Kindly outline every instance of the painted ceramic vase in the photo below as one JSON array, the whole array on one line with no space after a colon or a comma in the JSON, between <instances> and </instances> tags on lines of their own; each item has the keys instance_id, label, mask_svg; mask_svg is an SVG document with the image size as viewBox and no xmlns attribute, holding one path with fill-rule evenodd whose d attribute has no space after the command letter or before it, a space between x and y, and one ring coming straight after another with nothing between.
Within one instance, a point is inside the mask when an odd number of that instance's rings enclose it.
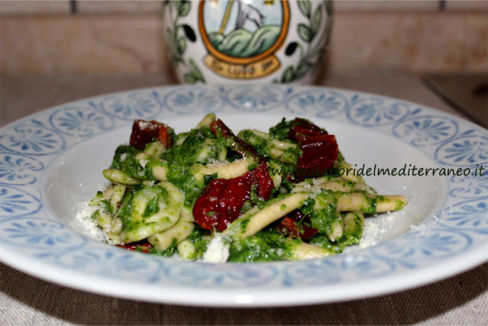
<instances>
[{"instance_id":1,"label":"painted ceramic vase","mask_svg":"<svg viewBox=\"0 0 488 326\"><path fill-rule=\"evenodd\" d=\"M324 57L332 25L332 2L323 0L196 0L192 1L178 0L164 1L163 10L163 21L168 53L179 81L188 84L203 83L218 84L227 83L311 83L315 78Z\"/></svg>"}]
</instances>

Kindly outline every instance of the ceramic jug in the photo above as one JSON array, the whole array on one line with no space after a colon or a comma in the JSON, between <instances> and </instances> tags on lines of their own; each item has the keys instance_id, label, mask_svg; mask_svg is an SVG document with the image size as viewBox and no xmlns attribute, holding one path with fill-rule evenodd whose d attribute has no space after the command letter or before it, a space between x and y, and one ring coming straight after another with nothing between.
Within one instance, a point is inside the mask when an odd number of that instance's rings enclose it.
<instances>
[{"instance_id":1,"label":"ceramic jug","mask_svg":"<svg viewBox=\"0 0 488 326\"><path fill-rule=\"evenodd\" d=\"M231 83L311 83L315 78L324 57L332 26L332 2L323 0L170 0L163 3L163 22L168 54L180 82L189 84L202 83L216 84Z\"/></svg>"}]
</instances>

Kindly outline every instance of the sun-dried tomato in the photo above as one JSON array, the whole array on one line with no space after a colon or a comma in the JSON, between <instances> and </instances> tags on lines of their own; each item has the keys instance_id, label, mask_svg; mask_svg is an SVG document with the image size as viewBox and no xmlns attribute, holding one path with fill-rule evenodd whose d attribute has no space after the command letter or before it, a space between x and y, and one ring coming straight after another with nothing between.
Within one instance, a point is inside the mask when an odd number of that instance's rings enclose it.
<instances>
[{"instance_id":1,"label":"sun-dried tomato","mask_svg":"<svg viewBox=\"0 0 488 326\"><path fill-rule=\"evenodd\" d=\"M282 234L289 237L298 238L300 237L299 230L293 219L287 216L283 217L280 222L277 226L277 230Z\"/></svg>"},{"instance_id":2,"label":"sun-dried tomato","mask_svg":"<svg viewBox=\"0 0 488 326\"><path fill-rule=\"evenodd\" d=\"M301 118L295 118L295 120L291 121L290 126L290 130L288 134L288 138L293 140L297 140L298 138L298 134L311 135L309 136L314 135L327 134L327 132L314 124L305 119Z\"/></svg>"},{"instance_id":3,"label":"sun-dried tomato","mask_svg":"<svg viewBox=\"0 0 488 326\"><path fill-rule=\"evenodd\" d=\"M266 200L270 198L274 185L273 180L272 180L267 167L267 163L266 162L259 165L258 167L251 171L252 183L255 186L257 195L262 198Z\"/></svg>"},{"instance_id":4,"label":"sun-dried tomato","mask_svg":"<svg viewBox=\"0 0 488 326\"><path fill-rule=\"evenodd\" d=\"M170 148L172 145L172 140L169 131L171 128L164 124L154 120L150 121L140 120L134 120L134 121L130 138L130 145L140 150L143 150L146 144L158 139L166 148Z\"/></svg>"},{"instance_id":5,"label":"sun-dried tomato","mask_svg":"<svg viewBox=\"0 0 488 326\"><path fill-rule=\"evenodd\" d=\"M147 240L143 240L141 241L128 244L117 245L117 246L127 250L136 251L140 251L146 253L148 253L152 246Z\"/></svg>"},{"instance_id":6,"label":"sun-dried tomato","mask_svg":"<svg viewBox=\"0 0 488 326\"><path fill-rule=\"evenodd\" d=\"M193 210L195 222L205 229L211 230L215 229L221 232L225 230L227 226L240 216L243 207L246 201L250 200L253 187L257 195L265 200L269 199L274 185L267 168L267 163L263 163L256 168L238 177L230 179L215 179L209 183L195 203Z\"/></svg>"},{"instance_id":7,"label":"sun-dried tomato","mask_svg":"<svg viewBox=\"0 0 488 326\"><path fill-rule=\"evenodd\" d=\"M210 124L210 128L212 133L216 135L220 134L222 136L230 140L230 145L232 149L244 157L250 157L254 159L258 162L262 163L265 159L259 155L255 149L250 145L236 136L234 134L231 129L227 127L224 122L219 119L217 119Z\"/></svg>"},{"instance_id":8,"label":"sun-dried tomato","mask_svg":"<svg viewBox=\"0 0 488 326\"><path fill-rule=\"evenodd\" d=\"M309 221L309 216L304 215L300 210L295 210L283 218L277 226L277 230L281 233L287 236L295 238L301 238L302 240L306 240L310 238L318 232L318 230L307 225Z\"/></svg>"},{"instance_id":9,"label":"sun-dried tomato","mask_svg":"<svg viewBox=\"0 0 488 326\"><path fill-rule=\"evenodd\" d=\"M296 141L299 145L302 153L297 162L296 176L299 181L305 179L303 178L320 176L327 172L328 169L332 168L338 157L338 146L335 136L329 134L324 130L310 122L304 119L297 118L290 123L290 129L288 138Z\"/></svg>"},{"instance_id":10,"label":"sun-dried tomato","mask_svg":"<svg viewBox=\"0 0 488 326\"><path fill-rule=\"evenodd\" d=\"M172 142L171 135L169 132L169 127L168 127L164 124L160 127L158 135L158 139L165 147L167 149L171 147L172 147Z\"/></svg>"}]
</instances>

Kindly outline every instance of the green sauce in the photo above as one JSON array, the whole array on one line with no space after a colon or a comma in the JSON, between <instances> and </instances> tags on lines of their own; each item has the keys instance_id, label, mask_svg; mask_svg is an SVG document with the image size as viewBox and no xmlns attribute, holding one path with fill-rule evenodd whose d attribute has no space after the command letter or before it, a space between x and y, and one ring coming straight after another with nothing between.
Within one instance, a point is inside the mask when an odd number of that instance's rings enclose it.
<instances>
[{"instance_id":1,"label":"green sauce","mask_svg":"<svg viewBox=\"0 0 488 326\"><path fill-rule=\"evenodd\" d=\"M203 151L207 151L204 159L208 160L211 159L217 159L217 153L218 155L217 147L222 147L221 141L218 146L217 145L217 141L215 137L211 132L209 128L203 128L199 129L193 129L187 134L181 145L174 146L162 154L163 159L167 160L171 164L189 166L198 163L202 163L201 160L200 155Z\"/></svg>"},{"instance_id":2,"label":"green sauce","mask_svg":"<svg viewBox=\"0 0 488 326\"><path fill-rule=\"evenodd\" d=\"M141 179L150 179L151 175L147 176L144 168L140 165L139 161L135 158L137 154L141 152L137 149L131 146L125 145L120 145L116 150L114 155L113 160L110 166L111 169L116 169L120 170L124 172L128 175L134 178Z\"/></svg>"},{"instance_id":3,"label":"green sauce","mask_svg":"<svg viewBox=\"0 0 488 326\"><path fill-rule=\"evenodd\" d=\"M268 159L273 159L295 165L302 152L297 144L285 139L279 141L284 142L289 146L285 149L279 149L281 145L277 145L277 141L259 134L252 130L244 130L239 133L239 137L252 146L259 154L261 156Z\"/></svg>"},{"instance_id":4,"label":"green sauce","mask_svg":"<svg viewBox=\"0 0 488 326\"><path fill-rule=\"evenodd\" d=\"M125 229L129 230L133 228L133 224L131 220L132 201L134 194L134 189L137 187L133 187L128 189L124 195L121 202L121 205L118 212L118 217L120 217L122 221L123 227Z\"/></svg>"},{"instance_id":5,"label":"green sauce","mask_svg":"<svg viewBox=\"0 0 488 326\"><path fill-rule=\"evenodd\" d=\"M319 231L320 234L328 234L331 230L331 226L340 219L340 215L337 211L337 199L332 192L327 191L323 191L314 198L316 199L310 199L307 201L302 209L303 213L310 216L311 226Z\"/></svg>"},{"instance_id":6,"label":"green sauce","mask_svg":"<svg viewBox=\"0 0 488 326\"><path fill-rule=\"evenodd\" d=\"M150 200L149 201L143 214L143 217L148 217L160 211L160 209L158 204L161 196L162 197L167 201L168 197L168 193L166 189L156 186L155 186L148 188L153 192L154 192L155 196Z\"/></svg>"},{"instance_id":7,"label":"green sauce","mask_svg":"<svg viewBox=\"0 0 488 326\"><path fill-rule=\"evenodd\" d=\"M184 141L179 145L173 147L163 153L163 159L168 161L168 168L167 179L185 193L185 206L191 207L200 194L206 184L215 178L217 175L207 177L203 180L197 180L195 176L202 163L205 164L211 160L218 160L219 154L226 150L226 146L225 139L217 139L211 132L209 128L204 127L199 129L194 129L185 134Z\"/></svg>"},{"instance_id":8,"label":"green sauce","mask_svg":"<svg viewBox=\"0 0 488 326\"><path fill-rule=\"evenodd\" d=\"M148 251L149 254L166 257L172 256L175 252L177 247L177 242L174 238L169 248L165 250L161 250L154 248L150 248ZM136 250L139 250L139 247L136 247Z\"/></svg>"},{"instance_id":9,"label":"green sauce","mask_svg":"<svg viewBox=\"0 0 488 326\"><path fill-rule=\"evenodd\" d=\"M198 198L202 191L205 185L204 180L200 180L195 179L194 175L194 171L195 167L173 164L169 164L169 170L167 176L168 181L172 183L180 189L185 195L185 201L184 205L190 207L193 205L194 201Z\"/></svg>"},{"instance_id":10,"label":"green sauce","mask_svg":"<svg viewBox=\"0 0 488 326\"><path fill-rule=\"evenodd\" d=\"M229 257L228 261L233 262L255 262L276 261L289 259L291 255L292 244L300 242L297 240L292 240L283 236L277 232L274 228L269 228L271 229L264 230L253 236L238 240L233 240L230 245Z\"/></svg>"},{"instance_id":11,"label":"green sauce","mask_svg":"<svg viewBox=\"0 0 488 326\"><path fill-rule=\"evenodd\" d=\"M274 126L269 129L269 134L270 134L272 138L277 138L275 139L283 140L288 139L288 135L290 130L290 122L287 122L285 118L282 118L282 119L278 124Z\"/></svg>"},{"instance_id":12,"label":"green sauce","mask_svg":"<svg viewBox=\"0 0 488 326\"><path fill-rule=\"evenodd\" d=\"M207 248L208 244L210 241L210 231L201 228L197 225L195 225L195 229L194 230L188 238L193 244L195 248L195 255L192 259L198 259L202 258Z\"/></svg>"}]
</instances>

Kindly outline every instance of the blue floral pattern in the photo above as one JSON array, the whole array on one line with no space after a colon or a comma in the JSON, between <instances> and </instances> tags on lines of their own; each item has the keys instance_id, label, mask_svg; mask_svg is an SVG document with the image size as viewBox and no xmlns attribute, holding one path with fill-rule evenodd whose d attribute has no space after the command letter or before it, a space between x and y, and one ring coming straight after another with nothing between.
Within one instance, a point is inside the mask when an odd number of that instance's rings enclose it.
<instances>
[{"instance_id":1,"label":"blue floral pattern","mask_svg":"<svg viewBox=\"0 0 488 326\"><path fill-rule=\"evenodd\" d=\"M317 89L301 92L293 96L286 103L287 108L289 109L291 113L298 115L310 114L325 118L332 117L338 114L347 106L347 102L346 98L336 91L325 91Z\"/></svg>"},{"instance_id":2,"label":"blue floral pattern","mask_svg":"<svg viewBox=\"0 0 488 326\"><path fill-rule=\"evenodd\" d=\"M51 125L56 129L67 134L79 137L86 137L95 134L97 130L103 131L105 130L109 130L112 125L112 122L110 118L98 112L91 107L65 107L55 112L50 118Z\"/></svg>"},{"instance_id":3,"label":"blue floral pattern","mask_svg":"<svg viewBox=\"0 0 488 326\"><path fill-rule=\"evenodd\" d=\"M160 103L159 94L155 92L145 92L141 91L126 94L122 94L118 96L110 96L102 99L100 105L104 111L109 115L120 119L127 120L142 119L149 120L153 118L162 111L162 106Z\"/></svg>"},{"instance_id":4,"label":"blue floral pattern","mask_svg":"<svg viewBox=\"0 0 488 326\"><path fill-rule=\"evenodd\" d=\"M226 93L226 97L231 106L245 112L265 112L277 107L278 105L282 104L285 96L282 91L277 90L274 86L262 86L248 87L250 86L242 87L243 86L230 88Z\"/></svg>"},{"instance_id":5,"label":"blue floral pattern","mask_svg":"<svg viewBox=\"0 0 488 326\"><path fill-rule=\"evenodd\" d=\"M382 98L375 97L361 98L358 97L353 99L348 111L348 116L352 122L356 123L363 126L380 126L395 123L404 117L409 112L409 105L401 102L395 102Z\"/></svg>"},{"instance_id":6,"label":"blue floral pattern","mask_svg":"<svg viewBox=\"0 0 488 326\"><path fill-rule=\"evenodd\" d=\"M0 146L8 150L24 154L43 155L47 155L56 153L63 149L65 145L64 139L57 133L45 127L43 123L37 120L33 120L16 124L11 131L0 136Z\"/></svg>"},{"instance_id":7,"label":"blue floral pattern","mask_svg":"<svg viewBox=\"0 0 488 326\"><path fill-rule=\"evenodd\" d=\"M395 136L410 140L411 144L415 146L421 146L437 144L442 142L456 135L458 128L457 123L453 120L448 118L432 116L421 116L399 122L393 129Z\"/></svg>"},{"instance_id":8,"label":"blue floral pattern","mask_svg":"<svg viewBox=\"0 0 488 326\"><path fill-rule=\"evenodd\" d=\"M485 218L488 213L488 197L484 197L484 198L462 202L453 206L445 212L444 216L440 219L443 224L458 229L469 229L473 232L488 234L488 220Z\"/></svg>"},{"instance_id":9,"label":"blue floral pattern","mask_svg":"<svg viewBox=\"0 0 488 326\"><path fill-rule=\"evenodd\" d=\"M488 171L484 170L484 166L480 165L476 165L474 173L471 169L466 169L464 170L471 175L458 177L459 176L453 176L451 179L452 186L449 194L453 197L468 198L473 198L485 195L488 193Z\"/></svg>"},{"instance_id":10,"label":"blue floral pattern","mask_svg":"<svg viewBox=\"0 0 488 326\"><path fill-rule=\"evenodd\" d=\"M0 239L0 241L9 243L15 246L21 246L27 250L31 250L36 252L47 250L57 252L61 252L67 248L77 247L85 242L84 238L80 235L73 236L72 232L60 222L49 219L33 217L25 217L21 218L9 219L0 223L0 230L8 236Z\"/></svg>"},{"instance_id":11,"label":"blue floral pattern","mask_svg":"<svg viewBox=\"0 0 488 326\"><path fill-rule=\"evenodd\" d=\"M402 237L399 241L381 244L372 248L376 255L387 258L394 261L395 260L402 261L410 267L415 267L420 262L443 257L451 256L454 248L458 252L463 252L471 245L472 239L468 236L461 232L455 232L448 230L428 229L423 231L411 232Z\"/></svg>"},{"instance_id":12,"label":"blue floral pattern","mask_svg":"<svg viewBox=\"0 0 488 326\"><path fill-rule=\"evenodd\" d=\"M80 269L87 270L105 277L136 280L149 282L153 282L157 280L157 272L163 263L157 259L151 259L152 257L148 257L142 253L131 253L118 248L111 248L107 245L99 246L92 247L90 246L85 250L81 251L77 251L72 254L68 254L60 255L56 260L61 266L73 269Z\"/></svg>"},{"instance_id":13,"label":"blue floral pattern","mask_svg":"<svg viewBox=\"0 0 488 326\"><path fill-rule=\"evenodd\" d=\"M478 165L486 165L488 162L488 135L474 135L470 133L470 136L456 138L448 142L441 146L436 150L435 157L440 163L448 165L472 167Z\"/></svg>"},{"instance_id":14,"label":"blue floral pattern","mask_svg":"<svg viewBox=\"0 0 488 326\"><path fill-rule=\"evenodd\" d=\"M196 86L196 87L188 89L183 88L181 89L176 89L168 94L164 99L165 106L169 108L172 111L181 114L191 114L215 112L222 110L224 103L218 92L211 92L205 88Z\"/></svg>"},{"instance_id":15,"label":"blue floral pattern","mask_svg":"<svg viewBox=\"0 0 488 326\"><path fill-rule=\"evenodd\" d=\"M207 287L216 284L230 284L235 287L249 286L253 287L265 284L271 282L276 278L277 274L276 268L270 264L269 266L263 265L259 266L253 265L244 265L237 268L233 265L229 264L219 265L215 264L195 263L199 266L196 268L194 263L189 263L185 263L168 269L169 276L174 280L182 284L192 284L198 287Z\"/></svg>"},{"instance_id":16,"label":"blue floral pattern","mask_svg":"<svg viewBox=\"0 0 488 326\"><path fill-rule=\"evenodd\" d=\"M0 186L0 220L13 216L18 216L23 215L32 214L38 211L41 205L39 200L32 195L16 188L5 186Z\"/></svg>"},{"instance_id":17,"label":"blue floral pattern","mask_svg":"<svg viewBox=\"0 0 488 326\"><path fill-rule=\"evenodd\" d=\"M325 283L330 284L339 283L346 277L361 274L365 277L380 277L386 275L394 270L395 266L387 260L376 259L372 257L358 257L358 255L350 254L347 259L342 260L338 260L333 257L322 260L305 262L302 264L298 264L287 269L283 281L283 286L293 286L306 284L310 286L317 284Z\"/></svg>"},{"instance_id":18,"label":"blue floral pattern","mask_svg":"<svg viewBox=\"0 0 488 326\"><path fill-rule=\"evenodd\" d=\"M229 305L234 304L235 295L250 293L258 299L264 290L284 292L297 289L314 291L314 298L331 300L330 286L350 284L379 284L392 276L400 278L433 269L439 264L468 253L482 262L488 251L488 172L473 174L473 169L488 168L488 131L461 119L411 103L362 93L334 89L293 86L268 85L251 87L223 86L174 87L149 89L97 97L44 111L3 128L0 134L0 257L6 262L20 267L13 257L22 257L23 261L49 265L52 270L70 276L71 284L96 291L96 287L77 283L81 276L100 281L116 282L130 296L134 285L151 286L151 297L139 296L153 301L156 296L161 302L173 302L165 289L176 288L187 294L195 289L213 291L216 295L230 297ZM465 176L445 176L448 189L440 209L422 223L423 228L414 230L378 245L351 253L312 261L245 265L239 264L217 265L171 259L130 252L99 243L75 231L60 218L52 214L41 199L45 197L46 185L42 184L43 177L67 149L74 150L90 138L100 137L119 128L130 128L133 119L156 119L164 122L166 117L197 115L208 112L229 113L252 121L266 115L318 117L346 123L353 128L358 125L418 148L437 165L469 171ZM189 296L187 302L197 302L196 296ZM3 255L7 251L16 255Z\"/></svg>"},{"instance_id":19,"label":"blue floral pattern","mask_svg":"<svg viewBox=\"0 0 488 326\"><path fill-rule=\"evenodd\" d=\"M42 171L44 167L43 164L34 158L27 156L9 153L0 153L0 183L15 185L24 185L31 184L37 181L36 172Z\"/></svg>"}]
</instances>

